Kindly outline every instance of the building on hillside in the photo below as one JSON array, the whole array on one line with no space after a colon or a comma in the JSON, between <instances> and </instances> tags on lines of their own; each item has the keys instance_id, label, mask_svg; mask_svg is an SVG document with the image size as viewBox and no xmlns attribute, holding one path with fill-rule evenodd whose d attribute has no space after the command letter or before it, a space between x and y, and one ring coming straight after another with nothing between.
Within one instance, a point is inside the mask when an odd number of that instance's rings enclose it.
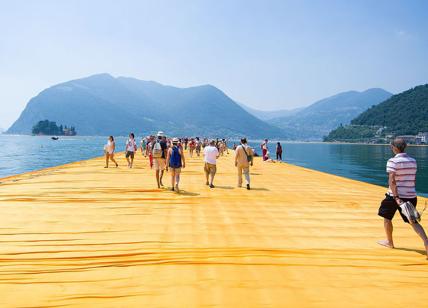
<instances>
[{"instance_id":1,"label":"building on hillside","mask_svg":"<svg viewBox=\"0 0 428 308\"><path fill-rule=\"evenodd\" d=\"M385 137L385 141L386 143L390 143L394 138L395 137L394 134L386 134Z\"/></svg>"},{"instance_id":2,"label":"building on hillside","mask_svg":"<svg viewBox=\"0 0 428 308\"><path fill-rule=\"evenodd\" d=\"M415 144L416 142L416 136L412 135L400 135L402 136L397 136L397 138L401 138L408 144Z\"/></svg>"},{"instance_id":3,"label":"building on hillside","mask_svg":"<svg viewBox=\"0 0 428 308\"><path fill-rule=\"evenodd\" d=\"M418 144L428 144L428 132L419 132L417 136L416 134L415 141L415 143Z\"/></svg>"},{"instance_id":4,"label":"building on hillside","mask_svg":"<svg viewBox=\"0 0 428 308\"><path fill-rule=\"evenodd\" d=\"M383 132L386 128L385 126L383 127L381 127L376 131L375 136L379 137L380 136L381 136Z\"/></svg>"},{"instance_id":5,"label":"building on hillside","mask_svg":"<svg viewBox=\"0 0 428 308\"><path fill-rule=\"evenodd\" d=\"M75 131L74 127L70 127L70 128L65 127L64 129L63 127L63 135L66 136L74 136L76 135L76 131Z\"/></svg>"}]
</instances>

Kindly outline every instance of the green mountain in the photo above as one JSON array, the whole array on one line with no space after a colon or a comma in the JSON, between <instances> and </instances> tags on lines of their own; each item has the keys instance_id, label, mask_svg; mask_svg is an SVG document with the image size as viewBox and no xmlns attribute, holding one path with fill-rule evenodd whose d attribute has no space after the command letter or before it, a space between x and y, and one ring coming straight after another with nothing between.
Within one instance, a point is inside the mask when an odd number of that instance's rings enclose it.
<instances>
[{"instance_id":1,"label":"green mountain","mask_svg":"<svg viewBox=\"0 0 428 308\"><path fill-rule=\"evenodd\" d=\"M428 131L428 84L421 85L401 93L393 96L386 101L376 106L369 109L350 122L355 125L377 125L386 126L390 132L391 131L398 135L415 134L422 131Z\"/></svg>"},{"instance_id":2,"label":"green mountain","mask_svg":"<svg viewBox=\"0 0 428 308\"><path fill-rule=\"evenodd\" d=\"M30 134L33 126L40 121L47 119L60 123L66 123L76 128L80 135L126 135L132 131L139 135L152 133L158 130L162 130L171 135L191 135L229 137L247 136L251 138L278 137L286 137L283 130L266 123L248 113L235 102L214 86L206 85L187 88L180 88L164 85L151 81L145 81L123 77L114 78L108 74L101 74L63 83L48 88L35 97L31 99L17 121L9 128L8 133L25 134Z\"/></svg>"},{"instance_id":3,"label":"green mountain","mask_svg":"<svg viewBox=\"0 0 428 308\"><path fill-rule=\"evenodd\" d=\"M376 106L370 108L351 121L352 125L339 128L333 131L327 136L326 141L339 140L346 140L350 141L365 138L372 138L379 134L406 135L415 135L419 132L428 132L428 83L408 90L393 96L387 100ZM382 132L378 131L381 127Z\"/></svg>"},{"instance_id":4,"label":"green mountain","mask_svg":"<svg viewBox=\"0 0 428 308\"><path fill-rule=\"evenodd\" d=\"M338 142L336 141L345 142L365 142L374 141L378 143L382 143L381 136L380 134L384 131L381 126L352 125L340 126L339 127L331 131L324 139L325 142Z\"/></svg>"},{"instance_id":5,"label":"green mountain","mask_svg":"<svg viewBox=\"0 0 428 308\"><path fill-rule=\"evenodd\" d=\"M371 106L376 105L389 98L392 94L382 89L374 88L362 92L352 91L345 92L320 100L290 116L281 117L270 120L269 123L273 124L285 130L290 135L296 139L313 140L320 140L332 130L342 124L349 124L351 120Z\"/></svg>"}]
</instances>

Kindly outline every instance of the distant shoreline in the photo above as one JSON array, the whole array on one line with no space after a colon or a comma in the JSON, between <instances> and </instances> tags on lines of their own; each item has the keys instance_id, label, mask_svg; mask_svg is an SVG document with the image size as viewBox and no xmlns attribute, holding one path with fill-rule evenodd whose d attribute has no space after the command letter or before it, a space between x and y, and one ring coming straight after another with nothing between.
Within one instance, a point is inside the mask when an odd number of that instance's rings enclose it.
<instances>
[{"instance_id":1,"label":"distant shoreline","mask_svg":"<svg viewBox=\"0 0 428 308\"><path fill-rule=\"evenodd\" d=\"M332 141L325 142L320 140L318 141L291 140L287 140L279 138L271 138L267 137L270 143L279 142L286 143L309 144L336 144L340 145L344 144L349 145L361 145L378 146L382 145L383 146L388 146L390 143L375 143L353 142L330 142ZM57 136L55 135L42 135L20 134L11 134L4 132L0 134L0 135L11 136L25 136L42 137ZM106 137L109 135L77 135L73 136L59 135L61 137ZM423 144L419 145L413 144L408 144L409 147L428 147L428 144ZM255 139L247 138L249 142L260 142L260 143L264 141L264 139ZM229 138L227 142L240 142L240 138ZM128 136L114 136L117 137L121 137L125 138ZM209 138L214 138L213 136Z\"/></svg>"},{"instance_id":2,"label":"distant shoreline","mask_svg":"<svg viewBox=\"0 0 428 308\"><path fill-rule=\"evenodd\" d=\"M349 142L322 142L320 143L331 144L347 144L354 145L352 144L359 145L367 145L380 146L378 145L388 146L391 144L387 143L369 143L357 142L353 143ZM419 145L413 144L409 144L406 146L415 147L427 147L428 145L428 144L423 144Z\"/></svg>"}]
</instances>

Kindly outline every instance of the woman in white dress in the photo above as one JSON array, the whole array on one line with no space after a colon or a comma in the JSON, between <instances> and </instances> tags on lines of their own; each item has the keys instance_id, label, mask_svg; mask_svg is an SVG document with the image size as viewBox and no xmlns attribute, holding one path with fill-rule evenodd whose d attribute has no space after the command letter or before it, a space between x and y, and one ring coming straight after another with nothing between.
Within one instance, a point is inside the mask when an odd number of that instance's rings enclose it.
<instances>
[{"instance_id":1,"label":"woman in white dress","mask_svg":"<svg viewBox=\"0 0 428 308\"><path fill-rule=\"evenodd\" d=\"M110 160L115 163L116 167L118 167L118 165L115 159L114 160L115 143L114 138L113 136L109 136L108 141L104 148L105 149L106 165L104 168L108 168L109 166L109 160Z\"/></svg>"}]
</instances>

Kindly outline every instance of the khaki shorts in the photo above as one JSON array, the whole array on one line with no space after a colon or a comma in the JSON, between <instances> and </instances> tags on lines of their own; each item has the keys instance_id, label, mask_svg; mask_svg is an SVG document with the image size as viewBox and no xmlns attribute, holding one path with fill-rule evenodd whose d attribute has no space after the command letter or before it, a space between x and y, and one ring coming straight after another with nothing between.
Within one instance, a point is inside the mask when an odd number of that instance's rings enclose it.
<instances>
[{"instance_id":1,"label":"khaki shorts","mask_svg":"<svg viewBox=\"0 0 428 308\"><path fill-rule=\"evenodd\" d=\"M179 175L181 172L181 167L179 168L174 168L170 167L171 175Z\"/></svg>"},{"instance_id":2,"label":"khaki shorts","mask_svg":"<svg viewBox=\"0 0 428 308\"><path fill-rule=\"evenodd\" d=\"M216 166L215 164L205 163L204 168L205 173L208 174L215 175L216 173Z\"/></svg>"},{"instance_id":3,"label":"khaki shorts","mask_svg":"<svg viewBox=\"0 0 428 308\"><path fill-rule=\"evenodd\" d=\"M155 170L165 170L166 166L166 159L162 158L154 158L153 161L153 166Z\"/></svg>"}]
</instances>

